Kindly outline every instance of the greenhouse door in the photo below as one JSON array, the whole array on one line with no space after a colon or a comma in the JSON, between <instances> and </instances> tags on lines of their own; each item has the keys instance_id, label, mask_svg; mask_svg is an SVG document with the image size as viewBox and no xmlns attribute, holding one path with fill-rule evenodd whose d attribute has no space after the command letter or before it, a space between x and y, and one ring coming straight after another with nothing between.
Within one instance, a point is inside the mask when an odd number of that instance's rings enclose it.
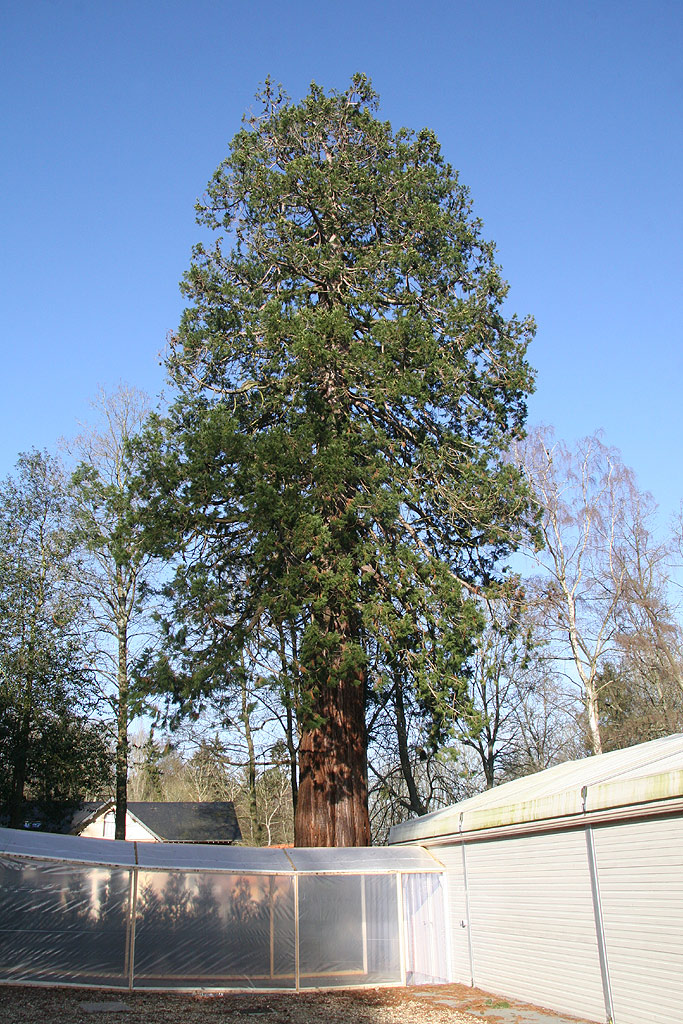
<instances>
[{"instance_id":1,"label":"greenhouse door","mask_svg":"<svg viewBox=\"0 0 683 1024\"><path fill-rule=\"evenodd\" d=\"M437 874L403 874L403 893L405 934L406 984L423 984L444 983L449 981L447 938L445 923L444 893L441 876Z\"/></svg>"}]
</instances>

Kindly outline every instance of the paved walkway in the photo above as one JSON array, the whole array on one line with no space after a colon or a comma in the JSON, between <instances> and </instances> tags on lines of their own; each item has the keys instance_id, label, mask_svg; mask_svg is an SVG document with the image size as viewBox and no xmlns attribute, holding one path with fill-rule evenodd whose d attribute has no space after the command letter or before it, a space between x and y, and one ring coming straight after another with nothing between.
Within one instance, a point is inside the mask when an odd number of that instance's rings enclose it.
<instances>
[{"instance_id":1,"label":"paved walkway","mask_svg":"<svg viewBox=\"0 0 683 1024\"><path fill-rule=\"evenodd\" d=\"M488 1024L594 1024L585 1019L571 1016L523 1003L506 997L498 996L462 985L452 985L410 988L411 995L428 999L430 1003L455 1009L479 1017Z\"/></svg>"}]
</instances>

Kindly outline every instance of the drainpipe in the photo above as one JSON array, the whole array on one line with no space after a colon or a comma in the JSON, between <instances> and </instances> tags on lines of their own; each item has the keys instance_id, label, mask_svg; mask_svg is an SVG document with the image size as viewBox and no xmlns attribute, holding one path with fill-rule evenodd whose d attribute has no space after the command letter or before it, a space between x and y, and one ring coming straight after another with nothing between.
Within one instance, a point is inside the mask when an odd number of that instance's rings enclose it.
<instances>
[{"instance_id":1,"label":"drainpipe","mask_svg":"<svg viewBox=\"0 0 683 1024\"><path fill-rule=\"evenodd\" d=\"M468 949L470 969L471 987L475 987L473 948L472 941L470 908L465 844L463 836L463 811L459 816L459 832L461 839L461 849L463 869L463 875L465 899L466 920L460 922L460 926L467 930Z\"/></svg>"},{"instance_id":2,"label":"drainpipe","mask_svg":"<svg viewBox=\"0 0 683 1024\"><path fill-rule=\"evenodd\" d=\"M590 875L591 890L602 985L607 1024L616 1024L614 1014L610 975L599 884L598 870L594 839L593 829L590 824L586 824L585 829L588 862ZM587 814L587 806L588 786L583 786L581 792L583 814Z\"/></svg>"}]
</instances>

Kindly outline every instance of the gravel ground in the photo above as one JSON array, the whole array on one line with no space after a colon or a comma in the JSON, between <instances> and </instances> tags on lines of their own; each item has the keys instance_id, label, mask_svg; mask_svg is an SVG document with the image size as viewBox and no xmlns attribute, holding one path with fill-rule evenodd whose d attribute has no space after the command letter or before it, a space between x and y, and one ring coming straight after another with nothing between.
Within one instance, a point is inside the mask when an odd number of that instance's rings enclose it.
<instances>
[{"instance_id":1,"label":"gravel ground","mask_svg":"<svg viewBox=\"0 0 683 1024\"><path fill-rule=\"evenodd\" d=\"M50 988L15 986L0 986L0 1021L4 1024L182 1024L319 1024L445 1024L481 1024L482 1018L434 1003L423 991L420 998L411 995L410 990L398 989L290 994L246 994L204 995L131 992L118 993L70 988Z\"/></svg>"},{"instance_id":2,"label":"gravel ground","mask_svg":"<svg viewBox=\"0 0 683 1024\"><path fill-rule=\"evenodd\" d=\"M0 985L0 1024L570 1024L581 1021L458 984L362 990L343 990L294 993L266 993L182 994L10 985Z\"/></svg>"}]
</instances>

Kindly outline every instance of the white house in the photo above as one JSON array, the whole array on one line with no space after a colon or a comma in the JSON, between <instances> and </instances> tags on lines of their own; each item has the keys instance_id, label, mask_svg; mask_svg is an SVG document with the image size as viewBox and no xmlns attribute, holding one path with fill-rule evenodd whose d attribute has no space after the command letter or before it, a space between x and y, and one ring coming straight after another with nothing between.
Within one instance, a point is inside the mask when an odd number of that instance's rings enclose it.
<instances>
[{"instance_id":1,"label":"white house","mask_svg":"<svg viewBox=\"0 0 683 1024\"><path fill-rule=\"evenodd\" d=\"M126 840L141 842L207 843L231 844L241 839L241 833L232 802L146 802L132 801L127 803L126 826ZM110 800L103 803L86 803L73 817L70 833L85 837L115 839L115 800Z\"/></svg>"}]
</instances>

